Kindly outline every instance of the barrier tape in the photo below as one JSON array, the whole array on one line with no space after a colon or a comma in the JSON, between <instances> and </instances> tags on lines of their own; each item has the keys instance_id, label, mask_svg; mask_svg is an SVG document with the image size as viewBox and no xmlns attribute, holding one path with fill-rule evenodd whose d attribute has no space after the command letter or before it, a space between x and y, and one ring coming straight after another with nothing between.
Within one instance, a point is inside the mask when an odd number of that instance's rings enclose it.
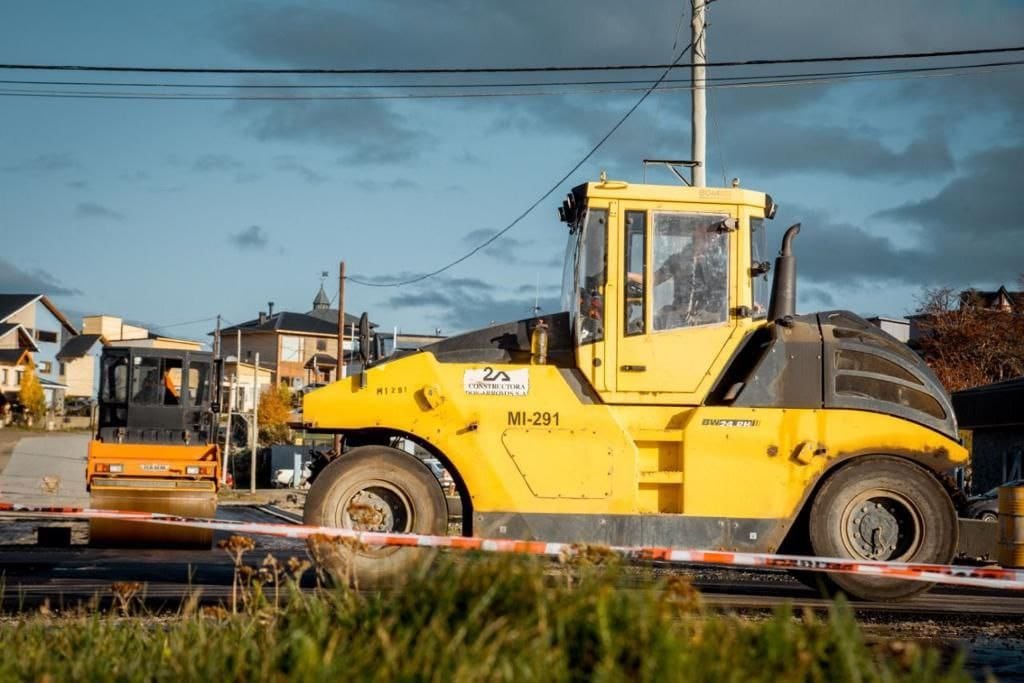
<instances>
[{"instance_id":1,"label":"barrier tape","mask_svg":"<svg viewBox=\"0 0 1024 683\"><path fill-rule=\"evenodd\" d=\"M111 519L131 521L305 540L315 536L354 539L364 544L451 549L554 557L573 556L585 548L587 544L361 531L340 528L290 524L249 522L184 517L152 512L132 512L69 507L30 506L0 502L0 515L50 519ZM610 551L632 561L656 561L687 565L702 565L857 574L951 585L1024 591L1024 570L1002 568L860 560L836 558L643 546L610 546Z\"/></svg>"}]
</instances>

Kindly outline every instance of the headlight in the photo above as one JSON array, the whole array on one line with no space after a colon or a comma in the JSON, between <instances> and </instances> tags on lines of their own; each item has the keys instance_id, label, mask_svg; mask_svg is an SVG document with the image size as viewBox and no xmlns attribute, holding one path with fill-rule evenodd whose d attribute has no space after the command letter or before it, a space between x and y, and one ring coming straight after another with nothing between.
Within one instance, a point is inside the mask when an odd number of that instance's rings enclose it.
<instances>
[{"instance_id":1,"label":"headlight","mask_svg":"<svg viewBox=\"0 0 1024 683\"><path fill-rule=\"evenodd\" d=\"M124 469L123 464L110 464L108 472L113 473L123 473Z\"/></svg>"},{"instance_id":2,"label":"headlight","mask_svg":"<svg viewBox=\"0 0 1024 683\"><path fill-rule=\"evenodd\" d=\"M186 475L200 475L200 466L191 465L193 466L186 466Z\"/></svg>"}]
</instances>

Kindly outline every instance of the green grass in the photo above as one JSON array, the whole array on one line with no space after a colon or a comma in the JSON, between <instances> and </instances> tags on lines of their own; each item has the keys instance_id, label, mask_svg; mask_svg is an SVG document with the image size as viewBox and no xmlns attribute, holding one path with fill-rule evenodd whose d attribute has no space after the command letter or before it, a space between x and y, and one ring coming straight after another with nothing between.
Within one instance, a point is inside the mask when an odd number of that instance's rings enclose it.
<instances>
[{"instance_id":1,"label":"green grass","mask_svg":"<svg viewBox=\"0 0 1024 683\"><path fill-rule=\"evenodd\" d=\"M0 680L221 681L429 680L436 681L609 681L632 680L681 681L969 681L959 662L942 662L937 652L907 644L866 645L848 607L838 602L827 616L795 615L783 608L769 618L754 620L705 611L698 595L684 580L674 579L640 590L622 590L617 566L574 566L555 578L538 562L519 558L481 557L456 563L445 556L395 590L367 595L339 589L300 595L286 578L276 596L274 581L247 588L237 607L197 608L193 602L175 616L131 615L138 607L133 586L122 587L119 606L109 614L91 613L59 618L37 614L16 617L0 625Z\"/></svg>"}]
</instances>

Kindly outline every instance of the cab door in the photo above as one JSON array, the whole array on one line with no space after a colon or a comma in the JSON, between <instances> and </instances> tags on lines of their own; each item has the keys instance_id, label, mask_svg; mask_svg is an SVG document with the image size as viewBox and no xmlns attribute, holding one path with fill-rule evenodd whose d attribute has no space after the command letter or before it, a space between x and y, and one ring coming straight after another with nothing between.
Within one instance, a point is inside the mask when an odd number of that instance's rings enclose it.
<instances>
[{"instance_id":1,"label":"cab door","mask_svg":"<svg viewBox=\"0 0 1024 683\"><path fill-rule=\"evenodd\" d=\"M734 206L686 204L685 209L667 205L624 204L613 230L617 230L622 244L618 278L623 284L618 319L610 322L616 337L614 364L615 402L700 403L717 375L717 361L738 327L732 314L734 303L735 240Z\"/></svg>"},{"instance_id":2,"label":"cab door","mask_svg":"<svg viewBox=\"0 0 1024 683\"><path fill-rule=\"evenodd\" d=\"M617 201L605 202L593 202L588 208L586 217L581 228L583 233L577 244L577 252L572 261L575 265L575 271L571 276L574 282L576 320L577 363L579 369L596 391L602 394L614 388L614 380L608 382L609 366L607 359L611 345L608 336L615 333L614 327L609 327L609 302L614 305L614 288L613 279L608 277L609 268L614 261L608 257L614 253L614 236L608 228L617 222Z\"/></svg>"}]
</instances>

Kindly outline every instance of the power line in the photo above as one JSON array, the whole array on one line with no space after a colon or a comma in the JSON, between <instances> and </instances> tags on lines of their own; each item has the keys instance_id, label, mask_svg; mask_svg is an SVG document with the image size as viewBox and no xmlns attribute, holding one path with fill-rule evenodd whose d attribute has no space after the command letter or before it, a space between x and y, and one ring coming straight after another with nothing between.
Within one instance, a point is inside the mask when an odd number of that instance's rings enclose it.
<instances>
[{"instance_id":1,"label":"power line","mask_svg":"<svg viewBox=\"0 0 1024 683\"><path fill-rule=\"evenodd\" d=\"M503 73L527 73L673 69L682 68L677 61L668 64L513 67L440 67L418 68L306 68L152 67L113 65L28 64L0 63L0 70L71 71L121 73L210 74L249 74L340 75ZM967 49L940 51L895 53L778 59L765 59L713 62L707 63L706 67L726 67L821 63L849 61L866 61L904 59L920 59L1016 52L1024 52L1024 45L1010 47Z\"/></svg>"},{"instance_id":2,"label":"power line","mask_svg":"<svg viewBox=\"0 0 1024 683\"><path fill-rule=\"evenodd\" d=\"M377 86L371 85L334 85L290 86L295 89L310 90L333 88L389 89L395 87L428 88L440 90L458 90L466 88L489 87L497 89L489 92L456 92L340 95L308 94L287 95L281 94L207 94L183 92L169 93L150 93L86 90L46 90L37 88L15 89L0 89L0 96L50 98L168 101L334 101L464 99L522 97L544 97L580 94L609 94L643 92L648 87L591 87L603 85L634 85L650 83L646 78L625 80L578 81L501 84ZM820 72L774 76L720 77L706 79L706 89L734 89L752 87L775 87L886 79L901 76L912 78L952 76L975 72L990 72L1006 68L1024 65L1024 60L949 66L839 72ZM1 85L92 85L86 82L0 80ZM660 88L662 92L693 89L688 79L666 79ZM96 82L96 85L133 87L173 87L175 84L125 84ZM186 85L178 87L233 88L227 85ZM511 89L529 86L542 89L533 91L516 91ZM247 86L247 87L274 90L283 86ZM571 89L546 89L567 86Z\"/></svg>"},{"instance_id":3,"label":"power line","mask_svg":"<svg viewBox=\"0 0 1024 683\"><path fill-rule=\"evenodd\" d=\"M217 316L211 316L211 317L164 325L149 325L152 329L159 330L164 330L176 327L186 326L216 320Z\"/></svg>"},{"instance_id":4,"label":"power line","mask_svg":"<svg viewBox=\"0 0 1024 683\"><path fill-rule=\"evenodd\" d=\"M388 282L373 282L352 277L346 278L357 284L372 287L398 287L416 283L438 275L463 262L491 244L513 228L560 187L574 173L599 150L602 146L640 106L671 72L671 68L666 68L659 78L587 153L567 172L545 192L507 225L492 236L458 258L431 272L403 280ZM682 50L673 62L673 66L679 62L693 46L692 42Z\"/></svg>"}]
</instances>

